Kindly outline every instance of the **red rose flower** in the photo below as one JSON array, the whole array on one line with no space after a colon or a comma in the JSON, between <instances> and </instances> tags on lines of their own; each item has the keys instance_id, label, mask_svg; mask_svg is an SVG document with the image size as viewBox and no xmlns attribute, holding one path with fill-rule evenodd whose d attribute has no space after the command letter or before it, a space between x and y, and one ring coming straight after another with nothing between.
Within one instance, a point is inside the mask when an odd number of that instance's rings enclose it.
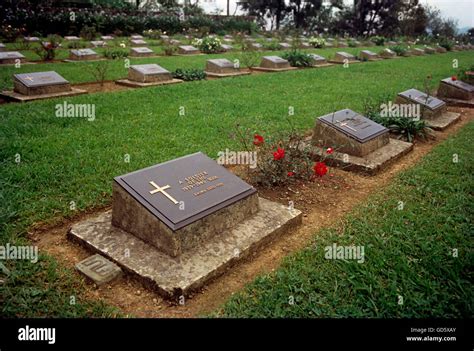
<instances>
[{"instance_id":1,"label":"red rose flower","mask_svg":"<svg viewBox=\"0 0 474 351\"><path fill-rule=\"evenodd\" d=\"M264 140L263 136L256 134L255 133L253 144L257 146L258 146L264 143Z\"/></svg>"},{"instance_id":2,"label":"red rose flower","mask_svg":"<svg viewBox=\"0 0 474 351\"><path fill-rule=\"evenodd\" d=\"M451 79L453 81L457 81L457 77L456 76L452 76Z\"/></svg>"},{"instance_id":3,"label":"red rose flower","mask_svg":"<svg viewBox=\"0 0 474 351\"><path fill-rule=\"evenodd\" d=\"M274 159L275 160L279 160L283 158L284 158L285 154L285 150L280 148L277 148L277 151L273 153Z\"/></svg>"},{"instance_id":4,"label":"red rose flower","mask_svg":"<svg viewBox=\"0 0 474 351\"><path fill-rule=\"evenodd\" d=\"M289 171L291 172L288 172L287 176L288 174L288 178L289 177L295 176L293 175L296 173Z\"/></svg>"},{"instance_id":5,"label":"red rose flower","mask_svg":"<svg viewBox=\"0 0 474 351\"><path fill-rule=\"evenodd\" d=\"M327 147L326 153L328 154L332 154L334 152L333 148L329 147L328 149Z\"/></svg>"},{"instance_id":6,"label":"red rose flower","mask_svg":"<svg viewBox=\"0 0 474 351\"><path fill-rule=\"evenodd\" d=\"M316 175L320 177L324 176L327 173L328 169L324 162L316 162L313 168Z\"/></svg>"}]
</instances>

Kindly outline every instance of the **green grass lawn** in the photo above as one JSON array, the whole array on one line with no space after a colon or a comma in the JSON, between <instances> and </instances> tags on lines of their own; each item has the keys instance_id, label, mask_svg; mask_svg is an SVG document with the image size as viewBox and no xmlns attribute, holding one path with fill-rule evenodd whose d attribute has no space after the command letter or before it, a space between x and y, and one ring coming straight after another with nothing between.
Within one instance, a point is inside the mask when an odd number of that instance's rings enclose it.
<instances>
[{"instance_id":1,"label":"green grass lawn","mask_svg":"<svg viewBox=\"0 0 474 351\"><path fill-rule=\"evenodd\" d=\"M461 66L469 65L474 59L474 52L459 52L440 55L399 59L351 65L348 69L338 66L321 69L309 69L273 74L262 74L229 79L193 82L175 85L108 93L101 93L67 98L67 102L96 104L96 119L90 122L82 118L55 118L55 106L63 99L55 99L22 104L0 105L0 194L2 206L0 213L0 243L24 241L26 231L33 224L40 221L50 223L88 209L110 203L112 177L197 151L202 151L215 158L219 150L238 147L238 142L230 137L237 122L265 136L287 128L285 119L289 106L295 107L294 125L303 131L312 127L316 117L343 108L361 110L366 97L390 96L394 98L397 92L414 87L422 89L427 75L433 75L433 83L453 74L452 59L458 59ZM69 299L71 292L80 290L62 284L65 280L45 277L35 273L38 266L8 262L10 270L17 271L19 276L29 276L31 280L12 280L5 286L0 285L0 299L11 301L3 314L33 315L43 313L30 299L16 300L11 296L20 296L31 287L46 300L51 299L48 315L81 315L84 310L71 305L66 309L55 303L59 299ZM53 69L74 82L89 80L81 64L64 64L22 66L22 71ZM191 57L163 57L157 61L143 60L139 62L158 62L169 69L185 66L203 68L208 55ZM14 68L1 67L0 78L10 77ZM55 270L53 260L41 262L45 270ZM114 74L118 77L127 74L117 66ZM178 115L181 107L185 108L185 116ZM70 210L71 202L75 202L76 210ZM126 155L130 155L130 163L124 161ZM103 309L93 309L100 315Z\"/></svg>"},{"instance_id":2,"label":"green grass lawn","mask_svg":"<svg viewBox=\"0 0 474 351\"><path fill-rule=\"evenodd\" d=\"M79 62L59 63L47 63L25 64L18 68L11 65L0 66L0 89L11 89L13 86L12 75L18 73L27 73L54 70L72 83L94 82L95 78L91 72L91 70L98 62ZM173 71L179 68L189 68L204 69L206 64L206 60L213 58L226 58L232 60L238 59L242 61L242 54L238 51L233 52L194 56L166 56L150 58L128 58L130 64L137 64L156 63L169 70ZM345 48L315 49L303 50L308 53L316 53L327 58L332 58L337 51L344 51L357 56L362 50L367 49L377 52L382 49L378 47L361 48ZM126 77L128 72L123 59L109 60L110 65L107 74L107 80L114 80ZM465 58L472 57L472 53L467 52L455 53L440 56L446 57L451 56ZM261 56L270 55L281 55L286 51L262 51L257 53ZM30 60L37 60L37 55L31 51L20 51ZM58 50L58 55L57 59L67 59L69 50ZM162 49L159 47L150 47L158 54L162 54ZM101 54L105 51L100 48L95 50ZM124 49L128 51L130 48Z\"/></svg>"},{"instance_id":3,"label":"green grass lawn","mask_svg":"<svg viewBox=\"0 0 474 351\"><path fill-rule=\"evenodd\" d=\"M218 315L229 317L330 317L425 318L429 317L446 318L472 317L474 296L472 288L473 280L473 268L474 201L472 191L474 187L474 149L471 144L474 137L474 123L470 123L456 136L442 143L417 166L400 174L394 184L384 191L375 195L362 207L350 214L336 228L323 230L316 234L311 246L286 258L281 267L273 274L259 277L243 291L239 293L228 301ZM362 245L365 249L365 263L326 259L324 248L334 243L347 246ZM453 163L453 154L459 154L459 163ZM405 202L402 210L398 209L399 201ZM458 256L454 257L454 248Z\"/></svg>"}]
</instances>

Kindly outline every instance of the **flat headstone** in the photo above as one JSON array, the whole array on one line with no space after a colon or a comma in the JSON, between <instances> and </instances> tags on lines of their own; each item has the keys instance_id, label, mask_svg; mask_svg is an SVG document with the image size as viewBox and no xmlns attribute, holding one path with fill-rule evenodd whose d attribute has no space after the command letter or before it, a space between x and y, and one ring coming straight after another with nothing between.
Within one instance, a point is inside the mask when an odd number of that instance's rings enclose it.
<instances>
[{"instance_id":1,"label":"flat headstone","mask_svg":"<svg viewBox=\"0 0 474 351\"><path fill-rule=\"evenodd\" d=\"M288 43L279 43L279 47L282 49L287 49L291 48L291 45Z\"/></svg>"},{"instance_id":2,"label":"flat headstone","mask_svg":"<svg viewBox=\"0 0 474 351\"><path fill-rule=\"evenodd\" d=\"M132 41L131 39L131 44L134 45L145 45L147 44L146 41L145 41L141 39L133 39Z\"/></svg>"},{"instance_id":3,"label":"flat headstone","mask_svg":"<svg viewBox=\"0 0 474 351\"><path fill-rule=\"evenodd\" d=\"M315 66L323 65L327 64L327 60L325 57L315 54L309 54L312 59L312 65Z\"/></svg>"},{"instance_id":4,"label":"flat headstone","mask_svg":"<svg viewBox=\"0 0 474 351\"><path fill-rule=\"evenodd\" d=\"M177 256L197 243L217 234L226 228L258 211L258 198L254 188L205 155L200 153L190 155L114 178L113 191L112 224L142 239L171 256ZM220 217L225 215L225 221Z\"/></svg>"},{"instance_id":5,"label":"flat headstone","mask_svg":"<svg viewBox=\"0 0 474 351\"><path fill-rule=\"evenodd\" d=\"M386 48L381 51L380 56L384 58L393 58L397 56L397 54L392 50L388 48Z\"/></svg>"},{"instance_id":6,"label":"flat headstone","mask_svg":"<svg viewBox=\"0 0 474 351\"><path fill-rule=\"evenodd\" d=\"M169 40L169 36L165 35L160 35L160 39L164 41L165 41Z\"/></svg>"},{"instance_id":7,"label":"flat headstone","mask_svg":"<svg viewBox=\"0 0 474 351\"><path fill-rule=\"evenodd\" d=\"M221 74L229 73L233 73L237 70L236 69L231 61L227 59L211 59L206 61L206 72L218 73Z\"/></svg>"},{"instance_id":8,"label":"flat headstone","mask_svg":"<svg viewBox=\"0 0 474 351\"><path fill-rule=\"evenodd\" d=\"M191 45L182 45L178 47L178 52L181 54L195 54L199 53L199 50L195 47Z\"/></svg>"},{"instance_id":9,"label":"flat headstone","mask_svg":"<svg viewBox=\"0 0 474 351\"><path fill-rule=\"evenodd\" d=\"M419 48L415 48L413 49L412 50L412 54L418 56L424 55L425 53L425 51L423 49Z\"/></svg>"},{"instance_id":10,"label":"flat headstone","mask_svg":"<svg viewBox=\"0 0 474 351\"><path fill-rule=\"evenodd\" d=\"M451 78L447 78L442 80L443 83L447 84L456 88L467 92L472 93L474 92L474 86L470 84L464 82L460 80L454 80Z\"/></svg>"},{"instance_id":11,"label":"flat headstone","mask_svg":"<svg viewBox=\"0 0 474 351\"><path fill-rule=\"evenodd\" d=\"M251 43L251 47L253 47L255 49L261 49L263 48L262 44L258 43Z\"/></svg>"},{"instance_id":12,"label":"flat headstone","mask_svg":"<svg viewBox=\"0 0 474 351\"><path fill-rule=\"evenodd\" d=\"M82 49L74 49L70 50L70 58L72 59L81 60L85 60L96 59L99 57L98 53L93 50L89 48L86 48Z\"/></svg>"},{"instance_id":13,"label":"flat headstone","mask_svg":"<svg viewBox=\"0 0 474 351\"><path fill-rule=\"evenodd\" d=\"M263 56L261 62L260 67L267 68L276 69L289 68L290 66L289 61L282 58L278 56Z\"/></svg>"},{"instance_id":14,"label":"flat headstone","mask_svg":"<svg viewBox=\"0 0 474 351\"><path fill-rule=\"evenodd\" d=\"M71 89L69 82L57 73L53 71L47 71L45 72L36 72L28 73L14 74L14 90L19 93L25 95L35 95L48 94L60 92L70 91Z\"/></svg>"},{"instance_id":15,"label":"flat headstone","mask_svg":"<svg viewBox=\"0 0 474 351\"><path fill-rule=\"evenodd\" d=\"M343 63L348 62L348 63L357 61L354 55L350 54L346 52L336 52L336 53L333 60L331 61L338 63Z\"/></svg>"},{"instance_id":16,"label":"flat headstone","mask_svg":"<svg viewBox=\"0 0 474 351\"><path fill-rule=\"evenodd\" d=\"M40 40L40 38L33 36L29 37L25 37L24 39L29 42L39 42Z\"/></svg>"},{"instance_id":17,"label":"flat headstone","mask_svg":"<svg viewBox=\"0 0 474 351\"><path fill-rule=\"evenodd\" d=\"M231 38L224 38L223 41L229 43L233 43L234 40Z\"/></svg>"},{"instance_id":18,"label":"flat headstone","mask_svg":"<svg viewBox=\"0 0 474 351\"><path fill-rule=\"evenodd\" d=\"M470 101L474 108L474 86L465 82L458 80L454 80L451 78L447 78L442 80L438 90L438 97L445 99L445 98L453 100L453 99L458 100ZM453 101L448 100L449 103Z\"/></svg>"},{"instance_id":19,"label":"flat headstone","mask_svg":"<svg viewBox=\"0 0 474 351\"><path fill-rule=\"evenodd\" d=\"M433 48L428 46L424 48L425 53L429 54L433 54L437 51Z\"/></svg>"},{"instance_id":20,"label":"flat headstone","mask_svg":"<svg viewBox=\"0 0 474 351\"><path fill-rule=\"evenodd\" d=\"M230 51L234 49L235 48L231 45L226 44L222 44L221 47L222 49L226 51Z\"/></svg>"},{"instance_id":21,"label":"flat headstone","mask_svg":"<svg viewBox=\"0 0 474 351\"><path fill-rule=\"evenodd\" d=\"M80 38L76 36L65 36L64 39L68 41L76 41L80 40Z\"/></svg>"},{"instance_id":22,"label":"flat headstone","mask_svg":"<svg viewBox=\"0 0 474 351\"><path fill-rule=\"evenodd\" d=\"M169 42L170 44L175 45L181 44L181 41L176 39L171 39Z\"/></svg>"},{"instance_id":23,"label":"flat headstone","mask_svg":"<svg viewBox=\"0 0 474 351\"><path fill-rule=\"evenodd\" d=\"M76 264L76 269L90 279L99 286L110 282L122 274L121 268L111 261L102 256L98 254L94 254L96 255L91 256Z\"/></svg>"},{"instance_id":24,"label":"flat headstone","mask_svg":"<svg viewBox=\"0 0 474 351\"><path fill-rule=\"evenodd\" d=\"M445 102L432 96L427 95L427 94L416 89L411 89L404 91L397 95L407 100L415 103L420 104L424 107L434 111L446 106Z\"/></svg>"},{"instance_id":25,"label":"flat headstone","mask_svg":"<svg viewBox=\"0 0 474 351\"><path fill-rule=\"evenodd\" d=\"M379 56L375 53L369 50L362 50L360 54L360 55L362 59L371 60L375 60L379 59Z\"/></svg>"},{"instance_id":26,"label":"flat headstone","mask_svg":"<svg viewBox=\"0 0 474 351\"><path fill-rule=\"evenodd\" d=\"M389 142L389 130L383 126L349 109L345 109L321 117L317 119L313 135L313 143L318 145L321 141L325 146L337 147L338 152L341 152L356 156L363 157L371 153L385 145Z\"/></svg>"},{"instance_id":27,"label":"flat headstone","mask_svg":"<svg viewBox=\"0 0 474 351\"><path fill-rule=\"evenodd\" d=\"M22 62L25 60L25 56L20 53L21 52L13 51L3 51L5 52L0 52L0 63L3 64L7 64L16 63L17 60L21 60L19 61Z\"/></svg>"},{"instance_id":28,"label":"flat headstone","mask_svg":"<svg viewBox=\"0 0 474 351\"><path fill-rule=\"evenodd\" d=\"M132 35L131 38L133 40L139 40L145 38L141 35Z\"/></svg>"},{"instance_id":29,"label":"flat headstone","mask_svg":"<svg viewBox=\"0 0 474 351\"><path fill-rule=\"evenodd\" d=\"M380 135L388 132L388 129L364 116L349 109L347 109L334 112L336 113L326 115L319 118L320 121L345 134L349 137L362 143L367 142Z\"/></svg>"},{"instance_id":30,"label":"flat headstone","mask_svg":"<svg viewBox=\"0 0 474 351\"><path fill-rule=\"evenodd\" d=\"M129 71L128 78L133 81L145 83L156 82L160 82L165 81L172 80L172 76L170 72L162 67L156 64L144 64L140 65L131 65Z\"/></svg>"},{"instance_id":31,"label":"flat headstone","mask_svg":"<svg viewBox=\"0 0 474 351\"><path fill-rule=\"evenodd\" d=\"M106 36L101 36L101 39L105 41L113 40L114 38L115 37L108 35L104 35Z\"/></svg>"},{"instance_id":32,"label":"flat headstone","mask_svg":"<svg viewBox=\"0 0 474 351\"><path fill-rule=\"evenodd\" d=\"M101 40L99 41L91 41L91 44L95 47L102 47L106 46L106 42Z\"/></svg>"},{"instance_id":33,"label":"flat headstone","mask_svg":"<svg viewBox=\"0 0 474 351\"><path fill-rule=\"evenodd\" d=\"M135 48L131 48L130 51L132 56L149 56L154 55L154 51L149 48L145 47L133 47Z\"/></svg>"},{"instance_id":34,"label":"flat headstone","mask_svg":"<svg viewBox=\"0 0 474 351\"><path fill-rule=\"evenodd\" d=\"M447 51L447 49L443 47L439 46L437 46L436 49L437 52L440 53L446 53Z\"/></svg>"}]
</instances>

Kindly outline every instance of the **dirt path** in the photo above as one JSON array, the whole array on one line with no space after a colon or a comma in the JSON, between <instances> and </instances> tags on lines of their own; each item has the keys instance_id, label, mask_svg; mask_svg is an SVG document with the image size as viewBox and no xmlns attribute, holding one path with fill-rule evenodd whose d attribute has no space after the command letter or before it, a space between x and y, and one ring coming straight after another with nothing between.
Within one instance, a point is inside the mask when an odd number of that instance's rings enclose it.
<instances>
[{"instance_id":1,"label":"dirt path","mask_svg":"<svg viewBox=\"0 0 474 351\"><path fill-rule=\"evenodd\" d=\"M451 111L462 112L462 120L445 131L437 134L437 139L423 143L417 143L413 151L387 169L372 178L335 169L331 169L326 179L295 189L272 191L260 191L260 196L287 204L292 199L296 208L304 212L303 225L275 241L248 260L239 264L217 279L207 285L204 290L187 299L183 305L163 300L159 295L143 286L140 282L130 277L125 277L111 285L98 288L93 284L88 284L86 298L103 299L108 303L121 309L124 313L139 317L195 317L215 310L232 295L254 279L257 275L274 271L279 265L283 257L306 246L316 232L322 228L331 226L341 219L356 206L364 202L369 195L385 187L400 172L413 166L437 144L456 132L463 126L474 119L474 110L451 108ZM33 231L31 237L39 246L40 250L47 252L69 267L90 255L85 249L68 241L65 235L72 222L66 222L58 227ZM83 214L74 220L79 220L92 214Z\"/></svg>"}]
</instances>

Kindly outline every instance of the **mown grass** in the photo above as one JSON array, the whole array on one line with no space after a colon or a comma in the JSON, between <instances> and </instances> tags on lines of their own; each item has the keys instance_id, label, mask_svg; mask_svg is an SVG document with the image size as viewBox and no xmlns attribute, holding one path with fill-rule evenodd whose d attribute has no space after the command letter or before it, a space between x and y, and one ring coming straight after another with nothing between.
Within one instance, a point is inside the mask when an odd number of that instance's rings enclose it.
<instances>
[{"instance_id":1,"label":"mown grass","mask_svg":"<svg viewBox=\"0 0 474 351\"><path fill-rule=\"evenodd\" d=\"M399 175L395 183L384 191L372 197L368 203L350 214L335 228L323 230L316 234L311 246L285 259L281 267L273 274L259 277L242 292L231 298L217 315L229 317L328 317L425 318L429 317L448 318L473 317L473 267L474 201L473 197L474 149L471 142L474 137L474 123L470 123L456 136L449 139L440 145L417 166ZM334 243L345 246L360 245L365 246L365 262L326 259L324 248ZM453 163L453 154L459 155L459 163ZM398 208L401 200L404 204L403 209Z\"/></svg>"},{"instance_id":2,"label":"mown grass","mask_svg":"<svg viewBox=\"0 0 474 351\"><path fill-rule=\"evenodd\" d=\"M36 222L53 223L58 220L70 217L84 210L110 203L112 177L193 152L202 151L215 158L219 150L240 147L232 135L237 123L265 136L289 128L285 119L289 106L294 107L295 115L291 117L295 126L303 130L311 128L316 117L341 108L362 109L364 99L370 96L394 96L398 92L412 87L423 88L426 75L432 75L434 82L453 74L452 59L459 59L461 65L473 60L474 54L469 52L427 56L352 65L348 69L338 66L322 69L308 69L275 74L264 74L221 80L203 81L167 86L110 93L102 93L66 98L69 103L87 103L96 105L96 117L93 122L82 118L55 118L55 105L64 101L58 99L0 106L0 181L1 210L0 215L0 243L24 242L27 229ZM23 274L31 276L31 284L51 294L51 301L70 295L75 287L56 289L56 284L28 272L29 265L7 262L11 271L27 269ZM163 58L163 65L170 69L181 66L180 61L202 67L207 56ZM22 315L39 311L27 304L11 304L5 313ZM24 286L7 279L7 288L14 294L20 294ZM84 75L75 65L57 64L58 69L78 69L74 74L80 79ZM52 315L68 314L69 310L57 310ZM180 107L184 107L185 115L179 116ZM71 202L75 203L75 210L71 209ZM128 154L131 162L125 162Z\"/></svg>"},{"instance_id":3,"label":"mown grass","mask_svg":"<svg viewBox=\"0 0 474 351\"><path fill-rule=\"evenodd\" d=\"M106 77L107 80L114 80L126 77L128 72L127 63L133 65L135 64L156 63L169 70L173 71L179 68L187 68L204 69L206 65L206 60L214 58L227 58L233 61L238 58L243 66L242 54L238 51L225 53L194 56L166 56L150 58L137 58L129 57L127 62L123 59L109 60L109 66ZM95 79L92 73L93 69L98 63L96 62L72 62L68 63L60 62L48 63L24 64L20 68L16 68L12 65L8 65L0 66L0 89L10 89L13 87L12 74L46 71L52 70L57 72L73 84L78 83L93 82ZM369 49L376 52L380 51L380 47L374 47L364 48L360 48L345 48L315 49L303 50L309 53L316 53L329 59L332 58L337 51L345 51L357 56L363 49ZM462 61L473 55L468 52L460 52L440 56L447 57L460 57ZM257 53L259 56L272 55L282 55L285 51L262 51ZM64 59L68 57L68 50L58 50L58 59ZM35 59L35 54L31 51L22 51L24 55L31 59ZM154 47L153 49L157 54L161 53L160 48ZM95 49L98 53L102 54L104 49Z\"/></svg>"}]
</instances>

